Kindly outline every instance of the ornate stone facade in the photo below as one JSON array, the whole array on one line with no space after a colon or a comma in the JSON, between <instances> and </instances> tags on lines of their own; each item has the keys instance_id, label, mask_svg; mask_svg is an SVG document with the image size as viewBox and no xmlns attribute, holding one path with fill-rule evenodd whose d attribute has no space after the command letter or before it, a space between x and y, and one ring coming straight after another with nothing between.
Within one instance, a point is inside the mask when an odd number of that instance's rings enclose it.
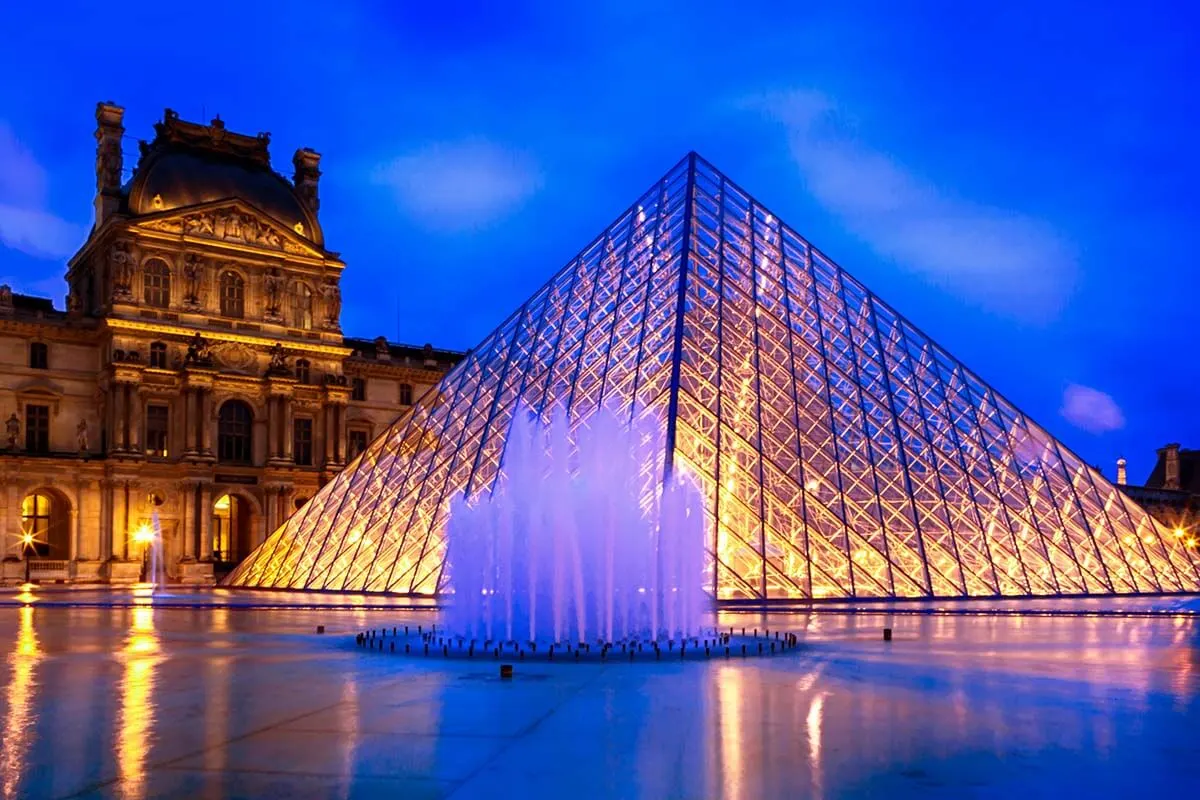
<instances>
[{"instance_id":1,"label":"ornate stone facade","mask_svg":"<svg viewBox=\"0 0 1200 800\"><path fill-rule=\"evenodd\" d=\"M121 186L123 110L109 102L98 104L96 223L88 240L68 264L66 311L0 286L0 418L7 420L0 462L1 580L136 581L142 573L145 545L137 534L158 517L169 578L180 582L208 583L247 554L459 359L460 353L343 337L340 324L342 260L326 247L318 218L319 155L305 148L296 153L294 183L270 169L268 135L247 136L227 131L219 119L207 126L183 121L169 110L142 152L131 181Z\"/></svg>"}]
</instances>

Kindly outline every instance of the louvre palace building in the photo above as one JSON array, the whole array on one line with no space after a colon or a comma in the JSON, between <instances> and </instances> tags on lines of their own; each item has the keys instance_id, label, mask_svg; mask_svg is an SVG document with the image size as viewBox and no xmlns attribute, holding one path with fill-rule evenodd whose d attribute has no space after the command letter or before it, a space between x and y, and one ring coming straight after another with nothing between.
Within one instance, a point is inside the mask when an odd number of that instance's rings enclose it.
<instances>
[{"instance_id":1,"label":"louvre palace building","mask_svg":"<svg viewBox=\"0 0 1200 800\"><path fill-rule=\"evenodd\" d=\"M208 125L186 122L168 109L125 182L123 108L102 102L97 107L95 226L66 267L66 308L0 286L0 416L3 420L0 509L4 533L0 580L131 583L142 579L146 532L160 525L166 571L173 582L206 584L218 579L282 524L421 394L441 379L462 354L434 348L344 337L340 326L342 262L324 241L319 216L319 154L306 148L295 152L291 181L271 167L268 134L245 135L226 130L219 118Z\"/></svg>"}]
</instances>

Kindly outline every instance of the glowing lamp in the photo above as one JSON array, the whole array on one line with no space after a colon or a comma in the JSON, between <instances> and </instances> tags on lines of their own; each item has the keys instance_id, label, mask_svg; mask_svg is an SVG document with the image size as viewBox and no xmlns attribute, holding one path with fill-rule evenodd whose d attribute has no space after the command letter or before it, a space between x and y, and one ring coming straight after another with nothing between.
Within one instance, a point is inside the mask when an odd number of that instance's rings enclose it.
<instances>
[{"instance_id":1,"label":"glowing lamp","mask_svg":"<svg viewBox=\"0 0 1200 800\"><path fill-rule=\"evenodd\" d=\"M1186 532L1181 528L1175 528L1173 533L1176 538L1183 538Z\"/></svg>"},{"instance_id":2,"label":"glowing lamp","mask_svg":"<svg viewBox=\"0 0 1200 800\"><path fill-rule=\"evenodd\" d=\"M153 541L155 537L154 532L148 524L144 523L133 531L132 537L134 542L140 544L148 544Z\"/></svg>"}]
</instances>

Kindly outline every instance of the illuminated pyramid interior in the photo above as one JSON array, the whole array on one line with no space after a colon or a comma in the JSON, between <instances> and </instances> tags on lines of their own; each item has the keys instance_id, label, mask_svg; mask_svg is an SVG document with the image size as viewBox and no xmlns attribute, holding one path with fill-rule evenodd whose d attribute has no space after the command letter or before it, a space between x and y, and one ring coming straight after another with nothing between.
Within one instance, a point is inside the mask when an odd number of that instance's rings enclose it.
<instances>
[{"instance_id":1,"label":"illuminated pyramid interior","mask_svg":"<svg viewBox=\"0 0 1200 800\"><path fill-rule=\"evenodd\" d=\"M710 587L720 599L1020 596L1180 592L1200 589L1196 556L1182 541L866 288L695 154L684 159L468 355L452 372L239 566L226 582L236 586L432 594L446 587L444 530L449 502L456 493L486 491L497 478L507 431L518 401L548 417L553 407L566 407L576 421L603 405L627 419L646 415L665 428L666 456L698 477L707 497Z\"/></svg>"}]
</instances>

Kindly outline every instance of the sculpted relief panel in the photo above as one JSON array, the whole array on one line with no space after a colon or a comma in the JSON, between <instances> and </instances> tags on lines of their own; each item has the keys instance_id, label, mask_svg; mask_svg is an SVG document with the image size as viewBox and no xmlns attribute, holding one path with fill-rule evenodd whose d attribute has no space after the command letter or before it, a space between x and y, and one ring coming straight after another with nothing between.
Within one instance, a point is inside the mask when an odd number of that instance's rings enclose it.
<instances>
[{"instance_id":1,"label":"sculpted relief panel","mask_svg":"<svg viewBox=\"0 0 1200 800\"><path fill-rule=\"evenodd\" d=\"M289 240L280 230L250 214L232 208L184 215L176 218L148 221L141 224L151 229L240 243L296 254L308 254L310 250Z\"/></svg>"}]
</instances>

